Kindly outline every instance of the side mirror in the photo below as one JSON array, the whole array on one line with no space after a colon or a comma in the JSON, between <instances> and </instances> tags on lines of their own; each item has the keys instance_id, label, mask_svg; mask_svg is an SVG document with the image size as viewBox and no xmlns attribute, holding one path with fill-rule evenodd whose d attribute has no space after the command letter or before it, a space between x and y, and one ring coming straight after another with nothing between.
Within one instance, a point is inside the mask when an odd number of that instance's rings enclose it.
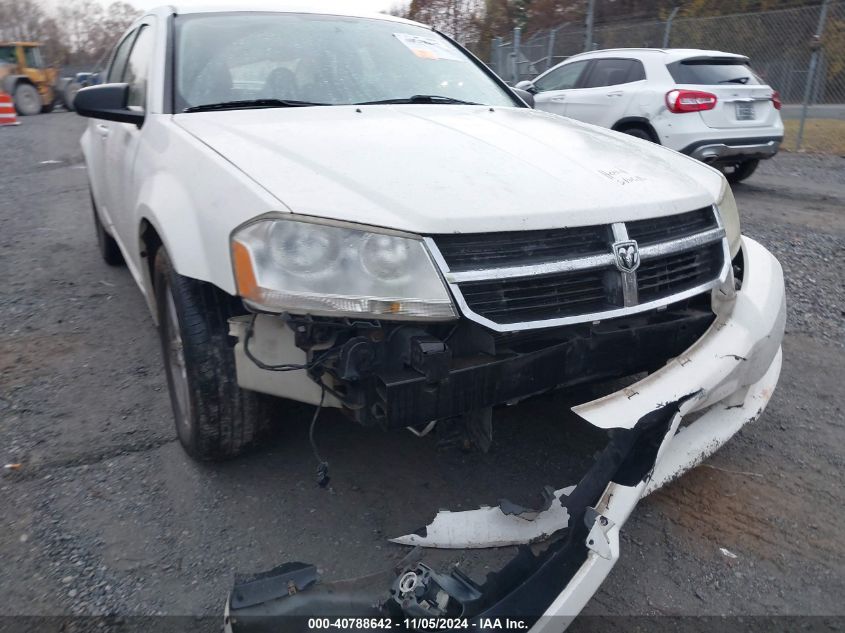
<instances>
[{"instance_id":1,"label":"side mirror","mask_svg":"<svg viewBox=\"0 0 845 633\"><path fill-rule=\"evenodd\" d=\"M515 88L532 94L536 94L537 90L531 81L527 80L519 81L515 86Z\"/></svg>"},{"instance_id":2,"label":"side mirror","mask_svg":"<svg viewBox=\"0 0 845 633\"><path fill-rule=\"evenodd\" d=\"M518 88L512 88L513 92L525 102L529 107L534 108L535 106L535 101L534 96L531 92Z\"/></svg>"},{"instance_id":3,"label":"side mirror","mask_svg":"<svg viewBox=\"0 0 845 633\"><path fill-rule=\"evenodd\" d=\"M136 124L139 128L143 124L145 116L142 111L129 109L127 106L129 87L126 83L114 83L87 87L80 90L76 95L73 106L77 113L82 116L104 120Z\"/></svg>"}]
</instances>

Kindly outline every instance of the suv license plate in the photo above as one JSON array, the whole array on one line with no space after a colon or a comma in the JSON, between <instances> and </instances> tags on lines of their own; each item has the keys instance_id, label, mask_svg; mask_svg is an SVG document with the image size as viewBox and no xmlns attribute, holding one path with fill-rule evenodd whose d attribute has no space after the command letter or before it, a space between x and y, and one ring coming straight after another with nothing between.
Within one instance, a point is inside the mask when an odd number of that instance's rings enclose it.
<instances>
[{"instance_id":1,"label":"suv license plate","mask_svg":"<svg viewBox=\"0 0 845 633\"><path fill-rule=\"evenodd\" d=\"M748 120L753 120L755 117L755 111L753 103L735 103L736 111L736 118L741 121Z\"/></svg>"}]
</instances>

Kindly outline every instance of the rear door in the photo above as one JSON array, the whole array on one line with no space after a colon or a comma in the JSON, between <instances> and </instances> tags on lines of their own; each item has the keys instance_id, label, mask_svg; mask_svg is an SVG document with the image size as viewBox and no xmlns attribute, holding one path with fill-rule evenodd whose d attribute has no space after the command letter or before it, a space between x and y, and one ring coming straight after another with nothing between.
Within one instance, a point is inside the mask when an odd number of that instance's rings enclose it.
<instances>
[{"instance_id":1,"label":"rear door","mask_svg":"<svg viewBox=\"0 0 845 633\"><path fill-rule=\"evenodd\" d=\"M566 106L569 93L578 86L590 61L584 60L561 65L538 77L533 83L536 90L535 97L535 108L541 110L560 115L566 115Z\"/></svg>"},{"instance_id":2,"label":"rear door","mask_svg":"<svg viewBox=\"0 0 845 633\"><path fill-rule=\"evenodd\" d=\"M716 95L717 103L713 109L699 112L700 117L708 127L721 129L766 127L776 125L780 116L772 100L773 89L765 83L751 68L746 59L733 57L692 57L668 64L667 68L675 81L678 88L704 91Z\"/></svg>"},{"instance_id":3,"label":"rear door","mask_svg":"<svg viewBox=\"0 0 845 633\"><path fill-rule=\"evenodd\" d=\"M569 117L604 127L611 127L625 116L632 98L645 82L646 77L643 65L639 60L628 58L600 58L592 61L578 89L570 90L567 94L565 115Z\"/></svg>"}]
</instances>

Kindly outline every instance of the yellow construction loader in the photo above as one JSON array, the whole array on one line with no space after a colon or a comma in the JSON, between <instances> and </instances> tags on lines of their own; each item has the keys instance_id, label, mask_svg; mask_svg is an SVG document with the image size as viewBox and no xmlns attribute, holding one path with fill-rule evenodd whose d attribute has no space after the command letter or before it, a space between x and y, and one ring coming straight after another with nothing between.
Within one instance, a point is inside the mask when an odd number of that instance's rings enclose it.
<instances>
[{"instance_id":1,"label":"yellow construction loader","mask_svg":"<svg viewBox=\"0 0 845 633\"><path fill-rule=\"evenodd\" d=\"M34 42L0 42L0 91L11 95L18 114L24 116L37 114L41 112L49 112L59 103L69 110L73 110L73 99L81 86L71 78L59 78L58 70L49 66L44 62L39 44Z\"/></svg>"}]
</instances>

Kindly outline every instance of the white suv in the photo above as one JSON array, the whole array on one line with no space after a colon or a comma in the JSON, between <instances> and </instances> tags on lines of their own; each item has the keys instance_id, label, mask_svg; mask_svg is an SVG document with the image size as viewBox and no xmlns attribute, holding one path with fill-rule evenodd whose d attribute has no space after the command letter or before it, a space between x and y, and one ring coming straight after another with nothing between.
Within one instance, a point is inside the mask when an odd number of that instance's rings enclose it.
<instances>
[{"instance_id":1,"label":"white suv","mask_svg":"<svg viewBox=\"0 0 845 633\"><path fill-rule=\"evenodd\" d=\"M722 170L732 183L750 177L761 159L770 158L776 154L783 137L779 95L750 68L748 58L737 54L691 49L632 49L600 50L573 56L530 81L519 82L516 87L534 93L536 108L647 139L714 165Z\"/></svg>"}]
</instances>

